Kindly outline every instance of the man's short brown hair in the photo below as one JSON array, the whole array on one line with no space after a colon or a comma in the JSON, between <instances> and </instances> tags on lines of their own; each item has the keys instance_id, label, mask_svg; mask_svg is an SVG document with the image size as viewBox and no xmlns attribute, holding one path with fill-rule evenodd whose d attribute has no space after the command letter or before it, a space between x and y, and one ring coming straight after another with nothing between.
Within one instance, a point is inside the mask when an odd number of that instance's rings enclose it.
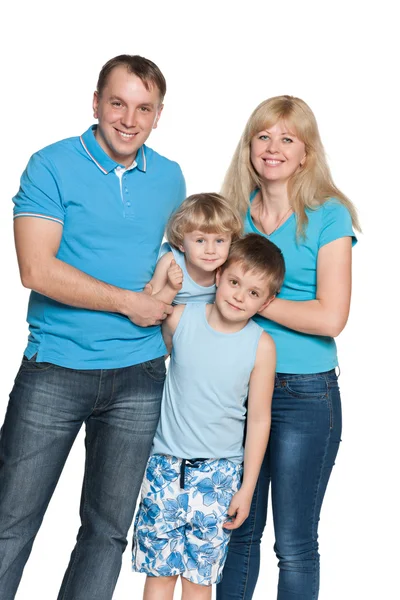
<instances>
[{"instance_id":1,"label":"man's short brown hair","mask_svg":"<svg viewBox=\"0 0 400 600\"><path fill-rule=\"evenodd\" d=\"M112 70L119 66L125 66L129 72L137 76L143 83L148 91L153 85L158 88L160 95L160 104L162 103L166 92L166 80L157 65L148 59L138 55L129 55L123 54L109 60L102 68L100 72L97 84L97 92L100 97L106 85L108 77Z\"/></svg>"}]
</instances>

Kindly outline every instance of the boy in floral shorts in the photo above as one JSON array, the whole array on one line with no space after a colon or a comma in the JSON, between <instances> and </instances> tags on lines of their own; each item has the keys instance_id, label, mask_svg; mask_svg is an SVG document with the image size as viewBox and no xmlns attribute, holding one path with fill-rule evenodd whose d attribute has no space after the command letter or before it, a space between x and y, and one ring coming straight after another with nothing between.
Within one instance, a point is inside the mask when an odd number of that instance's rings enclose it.
<instances>
[{"instance_id":1,"label":"boy in floral shorts","mask_svg":"<svg viewBox=\"0 0 400 600\"><path fill-rule=\"evenodd\" d=\"M280 250L268 240L255 234L250 234L232 244L226 263L222 265L216 279L217 290L214 304L197 303L177 306L163 323L163 334L168 348L173 347L163 395L161 415L142 486L141 503L135 520L133 558L133 570L147 574L143 600L172 600L177 577L181 575L183 596L204 600L211 598L211 585L220 581L231 530L240 526L248 515L253 494L269 437L271 404L275 375L275 347L271 338L250 318L271 301L279 290L284 276L284 262ZM243 454L243 438L247 399L247 429L245 449Z\"/></svg>"}]
</instances>

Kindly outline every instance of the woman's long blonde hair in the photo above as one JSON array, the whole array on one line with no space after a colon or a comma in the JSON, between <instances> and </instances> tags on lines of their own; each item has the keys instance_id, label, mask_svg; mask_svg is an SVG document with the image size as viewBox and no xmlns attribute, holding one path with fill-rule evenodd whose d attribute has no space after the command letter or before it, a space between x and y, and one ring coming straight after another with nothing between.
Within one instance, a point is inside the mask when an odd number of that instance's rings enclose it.
<instances>
[{"instance_id":1,"label":"woman's long blonde hair","mask_svg":"<svg viewBox=\"0 0 400 600\"><path fill-rule=\"evenodd\" d=\"M305 144L306 158L304 165L293 174L288 183L288 194L291 206L297 217L297 234L304 237L308 219L305 208L314 209L330 198L336 198L348 209L351 216L353 225L357 229L361 231L355 207L351 202L334 184L329 169L314 114L305 102L298 98L291 96L285 95L271 98L261 103L250 116L235 152L225 177L221 193L232 202L243 216L249 207L249 198L251 193L261 186L261 179L255 170L250 159L250 147L252 138L258 133L273 126L279 121L284 121L286 126Z\"/></svg>"}]
</instances>

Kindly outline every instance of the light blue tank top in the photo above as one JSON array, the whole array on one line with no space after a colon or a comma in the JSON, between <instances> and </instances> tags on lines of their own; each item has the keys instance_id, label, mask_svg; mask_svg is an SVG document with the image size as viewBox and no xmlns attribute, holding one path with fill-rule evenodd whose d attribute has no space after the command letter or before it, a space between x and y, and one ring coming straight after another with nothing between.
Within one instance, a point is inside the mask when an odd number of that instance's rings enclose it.
<instances>
[{"instance_id":1,"label":"light blue tank top","mask_svg":"<svg viewBox=\"0 0 400 600\"><path fill-rule=\"evenodd\" d=\"M216 288L215 284L206 287L198 284L191 278L187 271L185 260L185 256L186 255L166 242L162 244L159 255L158 260L164 255L169 252L172 252L176 262L181 268L183 272L183 284L181 289L176 296L172 304L183 304L204 302L205 303L213 303L215 299Z\"/></svg>"},{"instance_id":2,"label":"light blue tank top","mask_svg":"<svg viewBox=\"0 0 400 600\"><path fill-rule=\"evenodd\" d=\"M339 238L350 236L353 245L357 242L352 226L351 217L347 208L336 199L330 199L315 210L307 209L308 223L306 230L306 239L296 239L296 218L293 213L286 222L268 237L257 229L251 217L250 207L246 215L244 225L245 233L257 233L269 239L281 249L285 260L286 272L281 290L277 297L293 301L308 301L316 298L317 280L317 260L319 248ZM335 341L332 337L307 334L294 331L256 314L254 320L268 332L275 342L277 355L277 372L300 374L308 374L329 371L338 365L337 353ZM251 203L257 192L253 192L249 199Z\"/></svg>"},{"instance_id":3,"label":"light blue tank top","mask_svg":"<svg viewBox=\"0 0 400 600\"><path fill-rule=\"evenodd\" d=\"M172 340L173 347L162 398L161 416L154 439L152 452L172 455L181 458L227 458L241 462L243 458L243 439L246 410L245 404L248 392L249 379L254 366L258 344L263 331L252 319L243 329L235 333L227 334L216 331L207 323L205 303L194 303L186 305Z\"/></svg>"}]
</instances>

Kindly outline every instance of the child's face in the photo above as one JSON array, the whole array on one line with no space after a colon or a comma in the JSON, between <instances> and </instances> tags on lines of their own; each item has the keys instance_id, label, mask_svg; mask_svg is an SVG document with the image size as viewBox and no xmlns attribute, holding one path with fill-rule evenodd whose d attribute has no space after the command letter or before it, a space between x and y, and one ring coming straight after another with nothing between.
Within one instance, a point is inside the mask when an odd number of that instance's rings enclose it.
<instances>
[{"instance_id":1,"label":"child's face","mask_svg":"<svg viewBox=\"0 0 400 600\"><path fill-rule=\"evenodd\" d=\"M222 275L219 271L216 278L217 288L215 303L223 317L228 321L240 322L241 321L246 321L263 309L271 302L269 283L267 277L255 271L245 271L240 263L233 263L222 272Z\"/></svg>"},{"instance_id":2,"label":"child's face","mask_svg":"<svg viewBox=\"0 0 400 600\"><path fill-rule=\"evenodd\" d=\"M224 234L210 233L205 233L199 230L184 234L183 242L179 249L185 253L186 261L203 271L210 272L214 271L226 261L231 243L231 235L228 233Z\"/></svg>"}]
</instances>

